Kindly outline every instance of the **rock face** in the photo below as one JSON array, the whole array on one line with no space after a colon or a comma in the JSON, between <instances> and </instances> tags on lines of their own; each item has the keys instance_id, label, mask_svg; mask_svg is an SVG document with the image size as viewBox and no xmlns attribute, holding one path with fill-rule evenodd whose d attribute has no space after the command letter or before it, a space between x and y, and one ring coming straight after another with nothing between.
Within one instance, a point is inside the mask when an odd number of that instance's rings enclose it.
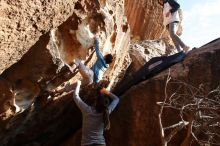
<instances>
[{"instance_id":1,"label":"rock face","mask_svg":"<svg viewBox=\"0 0 220 146\"><path fill-rule=\"evenodd\" d=\"M147 62L152 58L155 57L161 56L166 54L166 47L164 42L160 40L153 41L149 41L145 40L147 41L141 41L132 43L130 46L129 54L132 60L133 67L132 68L132 72L134 72L136 71Z\"/></svg>"},{"instance_id":2,"label":"rock face","mask_svg":"<svg viewBox=\"0 0 220 146\"><path fill-rule=\"evenodd\" d=\"M163 29L162 22L162 6L159 5L157 0L125 0L125 10L128 21L129 24L131 29L131 33L134 39L140 39L142 40L147 39L145 40L152 39L157 39L159 38L161 34Z\"/></svg>"},{"instance_id":3,"label":"rock face","mask_svg":"<svg viewBox=\"0 0 220 146\"><path fill-rule=\"evenodd\" d=\"M104 54L111 53L114 58L114 63L111 64L107 73L112 85L115 84L116 76L121 73L122 68L126 68L126 63L123 62L129 48L130 35L128 25L124 16L123 1L119 0L119 1L96 1L92 2L85 0L80 1L72 1L72 4L67 3L63 4L61 3L59 8L54 8L59 1L56 1L55 4L49 4L52 6L47 6L47 3L41 2L46 6L44 7L35 2L40 8L35 11L37 11L36 15L27 13L27 18L24 19L24 23L28 23L29 19L28 18L33 16L33 20L35 16L38 21L31 22L41 30L35 30L37 35L34 37L32 32L22 32L27 36L33 38L30 42L22 43L26 40L12 39L20 42L21 46L20 46L15 43L10 43L11 47L6 47L0 46L6 49L11 48L15 45L24 49L22 58L16 63L7 69L10 60L6 59L1 59L1 61L5 61L7 62L2 69L5 69L1 76L3 78L9 82L11 87L19 80L23 82L32 82L32 85L28 84L24 84L23 89L30 92L28 95L33 95L28 97L30 101L45 91L51 90L76 75L77 70L74 70L72 74L69 68L73 63L76 58L84 59L89 67L95 62L96 56L92 47L94 43L93 38L94 34L99 39L100 45L100 49ZM18 4L35 8L35 3L30 5L26 5L18 1L13 8L15 9ZM40 15L45 7L50 7L44 15ZM43 20L45 14L48 16L47 21L42 22L41 16ZM24 17L23 13L27 10L20 9L20 14ZM64 14L61 21L60 15L62 11ZM14 61L21 57L18 55L12 55L18 57ZM18 21L17 18L15 23L22 23ZM3 53L4 56L9 57L10 55L6 55ZM20 32L17 29L15 34ZM43 33L37 32L44 30ZM10 8L10 2L7 6ZM11 23L7 23L6 25L11 25ZM20 27L25 27L25 25L21 25ZM15 49L20 51L19 47ZM4 105L6 101L0 104ZM8 31L11 29L4 28ZM28 52L24 55L23 55L26 51ZM56 13L60 13L57 16ZM19 14L17 17L21 17ZM37 19L39 14L39 19ZM1 113L5 111L0 111Z\"/></svg>"},{"instance_id":4,"label":"rock face","mask_svg":"<svg viewBox=\"0 0 220 146\"><path fill-rule=\"evenodd\" d=\"M158 146L162 145L160 126L158 114L159 114L160 107L156 103L164 100L165 92L165 85L169 72L172 79L180 80L190 84L196 87L200 86L202 84L206 85L204 88L208 91L215 89L220 83L220 79L218 73L220 70L219 64L220 50L220 39L217 40L198 49L193 50L189 53L184 61L177 64L155 76L155 77L140 83L130 89L120 98L120 102L118 106L111 116L111 129L106 133L106 137L107 145L114 146L120 145L139 146ZM177 123L179 120L178 113L175 111L168 111L167 109L164 113L162 118L163 124L167 126ZM178 132L178 134L172 139L168 145L181 145L186 137L186 133L185 129ZM80 142L81 132L79 131L66 141L66 142L61 145L68 146L72 145L76 146L80 146ZM131 65L135 63L135 67L132 71L131 69L126 70L130 73L142 65L138 60L133 59L133 61ZM170 96L178 87L175 85L168 85L168 92ZM194 143L193 145L198 145Z\"/></svg>"},{"instance_id":5,"label":"rock face","mask_svg":"<svg viewBox=\"0 0 220 146\"><path fill-rule=\"evenodd\" d=\"M3 39L2 43L8 41L8 42L1 46L1 55L5 57L2 61L0 80L0 86L1 90L0 97L0 126L0 140L1 145L54 145L61 142L69 133L73 133L80 127L81 121L80 113L72 101L71 95L62 98L58 100L48 98L48 92L71 78L78 79L77 69L70 67L75 59L85 59L87 66L91 67L94 63L96 59L93 46L94 41L93 36L99 37L100 49L104 55L110 53L114 56L114 61L110 66L106 74L111 81L111 86L115 84L121 71L126 68L130 61L123 61L128 54L130 38L130 31L124 13L124 0L113 1L109 0L94 1L86 0L66 2L55 1L51 3L38 1L29 3L18 1L14 2L8 1L1 2L2 12L5 18L11 15L10 11L15 10L17 14L15 21L11 22L7 21L1 22L3 26L1 31ZM29 107L34 101L34 106L27 108L22 114L11 116L15 110L13 103L15 97L17 101L23 99L24 102L29 102ZM18 93L14 94L16 89L20 89ZM17 59L19 61L12 65ZM45 130L43 135L41 129ZM73 68L73 73L69 70ZM53 115L48 118L48 114ZM30 135L30 131L35 131ZM71 116L72 120L67 117ZM72 112L68 113L69 109ZM67 123L65 125L64 119Z\"/></svg>"},{"instance_id":6,"label":"rock face","mask_svg":"<svg viewBox=\"0 0 220 146\"><path fill-rule=\"evenodd\" d=\"M14 96L13 97L13 92L11 90L10 82L9 84L8 81L3 78L0 78L0 90L1 96L0 103L6 103L2 105L4 106L1 106L0 111L7 111L13 104L12 105L12 100L11 100Z\"/></svg>"},{"instance_id":7,"label":"rock face","mask_svg":"<svg viewBox=\"0 0 220 146\"><path fill-rule=\"evenodd\" d=\"M24 1L18 1L4 0L0 2L1 11L0 12L1 16L0 27L0 65L1 63L0 72L1 73L13 64L20 60L23 55L28 51L31 46L35 44L39 37L49 31L50 29L58 26L66 20L72 14L76 0L63 2L62 0L50 1L42 1L38 0L34 2L30 0Z\"/></svg>"},{"instance_id":8,"label":"rock face","mask_svg":"<svg viewBox=\"0 0 220 146\"><path fill-rule=\"evenodd\" d=\"M44 145L46 146L57 145L71 133L73 133L80 127L81 123L80 119L81 119L80 111L77 108L73 100L72 99L72 95L68 95L70 96L65 96L55 101L46 102L48 104L37 103L32 107L27 109L23 112L13 117L9 120L1 121L1 125L0 140L2 146L15 145L29 146L32 145Z\"/></svg>"},{"instance_id":9,"label":"rock face","mask_svg":"<svg viewBox=\"0 0 220 146\"><path fill-rule=\"evenodd\" d=\"M127 17L131 30L131 39L134 40L155 40L162 39L165 43L167 48L166 53L168 54L174 51L175 51L173 42L172 41L170 37L168 32L163 25L163 16L162 14L163 8L158 2L158 0L125 0L125 14Z\"/></svg>"},{"instance_id":10,"label":"rock face","mask_svg":"<svg viewBox=\"0 0 220 146\"><path fill-rule=\"evenodd\" d=\"M134 39L154 39L159 37L162 31L161 14L162 10L157 1L149 0L97 0L93 1L89 0L62 1L58 0L52 1L19 1L5 0L0 2L0 12L2 21L0 21L0 59L1 66L0 71L0 142L2 146L15 145L29 146L32 145L36 146L41 145L47 146L56 145L80 145L81 113L74 103L71 94L63 95L52 98L50 91L71 79L74 81L80 78L76 70L73 66L74 59L83 59L88 67L92 66L96 59L93 46L95 36L99 39L100 45L100 49L104 54L111 53L114 57L114 61L110 66L104 78L111 78L110 88L120 86L120 82L128 75L133 73L148 60L152 57L170 53L165 49L165 45L160 41L144 41L131 44L130 57L128 54L130 39L130 27ZM113 146L125 145L134 146L152 146L162 145L161 134L159 127L158 113L160 108L155 103L163 100L164 94L164 86L169 69L149 80L145 81L133 87L122 96L120 103L111 117L111 129L107 132L106 137L107 144ZM184 61L175 65L170 68L170 76L175 79L178 79L196 86L205 83L205 90L211 90L217 87L220 83L219 75L220 39L190 52ZM15 114L14 99L17 101L25 101L29 105L25 111L19 114ZM167 125L175 123L178 119L175 112L167 112L163 118L163 122ZM186 135L183 129L170 143L170 145L180 145ZM168 92L171 93L175 86L170 86ZM128 20L124 15L126 13Z\"/></svg>"},{"instance_id":11,"label":"rock face","mask_svg":"<svg viewBox=\"0 0 220 146\"><path fill-rule=\"evenodd\" d=\"M122 93L121 84L126 84L126 81L133 78L134 73L140 69L144 64L152 58L155 57L156 57L167 54L166 53L166 47L165 43L161 40L147 40L143 41L138 41L131 43L129 51L129 55L131 59L131 62L129 66L123 75L123 77L121 77L120 84L117 84L113 91L116 93Z\"/></svg>"},{"instance_id":12,"label":"rock face","mask_svg":"<svg viewBox=\"0 0 220 146\"><path fill-rule=\"evenodd\" d=\"M108 134L108 145L122 145L137 146L135 145L143 146L162 145L160 129L158 116L159 112L159 107L155 102L160 102L164 100L164 96L165 84L167 77L169 73L169 69L159 74L153 78L143 82L133 87L128 91L124 94L117 109L113 114L111 118L112 118L111 128ZM210 91L214 89L220 85L220 79L218 75L220 70L219 64L220 52L220 39L216 40L216 41L206 45L198 49L193 50L189 53L184 61L175 65L170 68L170 74L171 78L183 81L192 85L198 88L202 83L206 91ZM171 125L177 122L178 118L175 112L165 112L163 119L164 125ZM183 141L186 136L182 130L168 145L180 145ZM167 92L171 95L177 87L170 85Z\"/></svg>"}]
</instances>

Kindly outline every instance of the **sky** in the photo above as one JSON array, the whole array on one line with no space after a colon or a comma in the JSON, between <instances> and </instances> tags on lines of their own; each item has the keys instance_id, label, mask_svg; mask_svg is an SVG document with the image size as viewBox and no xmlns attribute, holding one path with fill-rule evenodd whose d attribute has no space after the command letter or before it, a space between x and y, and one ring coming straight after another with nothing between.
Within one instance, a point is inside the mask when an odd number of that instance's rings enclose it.
<instances>
[{"instance_id":1,"label":"sky","mask_svg":"<svg viewBox=\"0 0 220 146\"><path fill-rule=\"evenodd\" d=\"M195 47L199 47L215 39L220 37L220 0L178 0L178 1L181 6L182 11L183 9L183 33L181 37L184 42L189 46L192 48Z\"/></svg>"}]
</instances>

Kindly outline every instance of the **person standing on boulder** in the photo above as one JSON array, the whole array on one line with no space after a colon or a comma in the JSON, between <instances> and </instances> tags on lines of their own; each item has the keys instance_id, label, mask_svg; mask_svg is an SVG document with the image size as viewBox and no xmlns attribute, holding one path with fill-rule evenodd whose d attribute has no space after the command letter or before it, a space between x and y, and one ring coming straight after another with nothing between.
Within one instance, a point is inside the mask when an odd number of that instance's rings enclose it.
<instances>
[{"instance_id":1,"label":"person standing on boulder","mask_svg":"<svg viewBox=\"0 0 220 146\"><path fill-rule=\"evenodd\" d=\"M119 102L119 98L117 96L103 88L99 91L100 94L95 98L95 102L93 106L90 106L85 103L79 96L79 92L81 83L80 81L77 81L73 90L73 98L76 104L81 111L83 116L82 133L82 135L81 146L106 146L105 139L103 134L105 130L109 130L110 126L110 123L109 116L111 113L115 108ZM110 97L112 101L110 104L109 99Z\"/></svg>"},{"instance_id":2,"label":"person standing on boulder","mask_svg":"<svg viewBox=\"0 0 220 146\"><path fill-rule=\"evenodd\" d=\"M157 1L163 6L163 24L168 30L171 38L178 52L181 52L181 47L185 53L186 52L189 50L189 47L185 44L184 43L176 33L175 31L178 23L179 23L179 26L182 20L182 10L180 9L180 5L175 1L177 0L161 0ZM178 16L177 14L178 12Z\"/></svg>"},{"instance_id":3,"label":"person standing on boulder","mask_svg":"<svg viewBox=\"0 0 220 146\"><path fill-rule=\"evenodd\" d=\"M110 54L108 54L104 56L103 55L100 51L99 48L99 42L97 38L95 37L94 39L95 49L97 57L97 59L94 65L93 65L91 69L87 67L83 64L81 60L77 60L74 62L77 67L78 67L79 71L83 78L83 81L82 81L84 85L88 85L94 83L94 82L97 83L101 80L102 80L104 72L106 71L109 66L110 62L111 64L113 60L113 56Z\"/></svg>"}]
</instances>

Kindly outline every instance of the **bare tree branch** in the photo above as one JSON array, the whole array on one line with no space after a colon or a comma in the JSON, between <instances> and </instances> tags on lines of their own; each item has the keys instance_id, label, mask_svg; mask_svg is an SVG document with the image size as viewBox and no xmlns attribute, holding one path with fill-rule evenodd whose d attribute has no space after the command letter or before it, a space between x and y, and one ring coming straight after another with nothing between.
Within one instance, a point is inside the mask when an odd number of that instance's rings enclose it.
<instances>
[{"instance_id":1,"label":"bare tree branch","mask_svg":"<svg viewBox=\"0 0 220 146\"><path fill-rule=\"evenodd\" d=\"M181 146L190 145L195 141L202 146L215 144L216 145L220 145L220 91L220 87L217 88L209 92L207 92L204 85L202 84L197 87L191 85L179 80L171 80L170 73L170 69L166 80L164 93L165 97L163 102L157 102L161 107L158 117L159 117L160 128L161 132L161 138L164 146L168 144L175 135L185 127L187 127L187 134L182 143ZM179 111L179 115L175 115L178 116L182 119L177 123L163 128L162 118L162 114L164 114L164 108L171 110ZM168 92L168 84L170 84L177 89L169 96L167 90ZM167 134L165 136L165 130L172 130ZM185 117L188 117L186 121Z\"/></svg>"}]
</instances>

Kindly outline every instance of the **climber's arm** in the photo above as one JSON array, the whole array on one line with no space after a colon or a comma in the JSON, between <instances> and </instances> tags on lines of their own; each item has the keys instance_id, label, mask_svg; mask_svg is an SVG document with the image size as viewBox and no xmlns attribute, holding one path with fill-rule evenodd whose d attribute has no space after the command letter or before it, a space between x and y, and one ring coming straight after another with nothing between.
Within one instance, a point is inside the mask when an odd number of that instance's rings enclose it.
<instances>
[{"instance_id":1,"label":"climber's arm","mask_svg":"<svg viewBox=\"0 0 220 146\"><path fill-rule=\"evenodd\" d=\"M80 85L81 87L81 83L82 82L78 81L74 84L76 85L74 89L73 87L73 98L76 104L82 112L83 113L88 112L90 108L89 107L84 101L83 102L79 95Z\"/></svg>"},{"instance_id":2,"label":"climber's arm","mask_svg":"<svg viewBox=\"0 0 220 146\"><path fill-rule=\"evenodd\" d=\"M104 94L108 95L108 98L109 96L112 100L112 101L108 107L108 110L110 114L115 108L119 102L119 97L118 97L114 94L110 92L104 88L100 91L103 95Z\"/></svg>"},{"instance_id":3,"label":"climber's arm","mask_svg":"<svg viewBox=\"0 0 220 146\"><path fill-rule=\"evenodd\" d=\"M96 37L94 43L95 41L95 48L96 54L98 59L103 59L104 58L99 48L99 42L97 38Z\"/></svg>"},{"instance_id":4,"label":"climber's arm","mask_svg":"<svg viewBox=\"0 0 220 146\"><path fill-rule=\"evenodd\" d=\"M75 84L71 84L68 82L65 86L64 88L60 89L55 89L54 92L56 94L62 94L64 92L68 92L72 91L75 86Z\"/></svg>"}]
</instances>

